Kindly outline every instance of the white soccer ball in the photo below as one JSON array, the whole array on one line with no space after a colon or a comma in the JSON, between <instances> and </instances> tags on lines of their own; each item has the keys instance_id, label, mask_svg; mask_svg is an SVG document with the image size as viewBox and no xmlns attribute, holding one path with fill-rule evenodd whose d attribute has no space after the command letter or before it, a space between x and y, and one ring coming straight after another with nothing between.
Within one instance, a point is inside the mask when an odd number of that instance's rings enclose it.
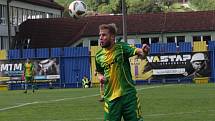
<instances>
[{"instance_id":1,"label":"white soccer ball","mask_svg":"<svg viewBox=\"0 0 215 121\"><path fill-rule=\"evenodd\" d=\"M89 88L89 86L87 85L85 85L85 88Z\"/></svg>"},{"instance_id":2,"label":"white soccer ball","mask_svg":"<svg viewBox=\"0 0 215 121\"><path fill-rule=\"evenodd\" d=\"M75 1L73 1L69 6L69 12L70 16L72 16L74 18L79 18L85 16L87 11L87 7L85 3L83 1L77 0Z\"/></svg>"}]
</instances>

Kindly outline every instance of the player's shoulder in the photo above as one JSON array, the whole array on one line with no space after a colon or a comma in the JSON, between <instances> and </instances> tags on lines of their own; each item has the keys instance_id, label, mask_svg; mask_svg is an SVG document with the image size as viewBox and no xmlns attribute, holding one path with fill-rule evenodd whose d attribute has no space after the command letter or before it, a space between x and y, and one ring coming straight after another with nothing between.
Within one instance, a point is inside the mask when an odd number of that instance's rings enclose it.
<instances>
[{"instance_id":1,"label":"player's shoulder","mask_svg":"<svg viewBox=\"0 0 215 121\"><path fill-rule=\"evenodd\" d=\"M129 44L125 42L116 42L116 47L124 48L128 49L126 48L135 48L135 46L131 44Z\"/></svg>"},{"instance_id":2,"label":"player's shoulder","mask_svg":"<svg viewBox=\"0 0 215 121\"><path fill-rule=\"evenodd\" d=\"M102 47L101 49L99 49L96 53L96 55L102 53L103 49Z\"/></svg>"},{"instance_id":3,"label":"player's shoulder","mask_svg":"<svg viewBox=\"0 0 215 121\"><path fill-rule=\"evenodd\" d=\"M116 42L115 45L116 50L118 48L122 48L128 44L124 42Z\"/></svg>"},{"instance_id":4,"label":"player's shoulder","mask_svg":"<svg viewBox=\"0 0 215 121\"><path fill-rule=\"evenodd\" d=\"M96 53L96 57L103 55L103 48L99 49Z\"/></svg>"},{"instance_id":5,"label":"player's shoulder","mask_svg":"<svg viewBox=\"0 0 215 121\"><path fill-rule=\"evenodd\" d=\"M115 44L118 46L123 45L129 45L125 42L116 42Z\"/></svg>"},{"instance_id":6,"label":"player's shoulder","mask_svg":"<svg viewBox=\"0 0 215 121\"><path fill-rule=\"evenodd\" d=\"M115 45L118 46L134 46L130 44L129 44L126 42L116 42Z\"/></svg>"}]
</instances>

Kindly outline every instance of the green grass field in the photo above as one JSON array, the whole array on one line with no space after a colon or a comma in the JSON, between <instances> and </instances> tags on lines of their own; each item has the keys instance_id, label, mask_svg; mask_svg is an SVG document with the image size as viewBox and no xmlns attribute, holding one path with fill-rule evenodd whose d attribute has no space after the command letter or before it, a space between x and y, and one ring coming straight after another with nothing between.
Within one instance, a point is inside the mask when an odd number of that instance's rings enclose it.
<instances>
[{"instance_id":1,"label":"green grass field","mask_svg":"<svg viewBox=\"0 0 215 121\"><path fill-rule=\"evenodd\" d=\"M89 89L47 89L37 90L37 92L33 94L30 90L28 94L24 94L22 90L10 91L0 91L0 121L102 121L103 117L103 104L97 101L99 97L98 93L100 89L96 88L91 88ZM215 121L215 84L185 84L153 85L137 86L138 91L140 95L143 113L145 121Z\"/></svg>"}]
</instances>

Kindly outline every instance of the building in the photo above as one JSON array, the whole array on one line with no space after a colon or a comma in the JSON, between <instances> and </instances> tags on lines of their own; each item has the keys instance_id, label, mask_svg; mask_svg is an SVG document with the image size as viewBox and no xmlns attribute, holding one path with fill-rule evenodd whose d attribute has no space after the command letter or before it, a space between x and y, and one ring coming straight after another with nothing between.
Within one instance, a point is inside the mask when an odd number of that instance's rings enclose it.
<instances>
[{"instance_id":1,"label":"building","mask_svg":"<svg viewBox=\"0 0 215 121\"><path fill-rule=\"evenodd\" d=\"M0 50L5 49L9 49L13 47L12 43L14 43L13 40L16 33L17 32L19 31L19 26L20 24L28 19L32 19L49 18L57 18L62 17L62 13L64 9L64 8L56 3L52 0L0 0Z\"/></svg>"},{"instance_id":2,"label":"building","mask_svg":"<svg viewBox=\"0 0 215 121\"><path fill-rule=\"evenodd\" d=\"M197 12L188 12L154 13L138 14L128 15L127 20L127 27L128 43L142 44L144 43L148 44L157 43L175 43L184 42L205 41L207 42L215 39L215 11L199 11ZM105 15L103 16L90 16L79 19L67 18L53 18L49 19L29 20L20 25L20 30L17 34L15 39L18 43L16 47L19 48L26 48L27 45L21 44L19 43L25 43L29 38L31 41L27 47L34 48L46 48L61 47L65 47L72 46L70 47L83 46L87 47L98 45L98 25L105 23L116 23L119 29L117 38L122 38L123 34L122 29L122 15Z\"/></svg>"}]
</instances>

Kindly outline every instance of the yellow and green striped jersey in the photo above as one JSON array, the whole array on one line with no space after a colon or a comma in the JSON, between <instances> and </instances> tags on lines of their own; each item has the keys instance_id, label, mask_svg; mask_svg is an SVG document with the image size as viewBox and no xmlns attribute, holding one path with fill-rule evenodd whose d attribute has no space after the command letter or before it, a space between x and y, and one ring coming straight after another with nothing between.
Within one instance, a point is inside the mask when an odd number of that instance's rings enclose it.
<instances>
[{"instance_id":1,"label":"yellow and green striped jersey","mask_svg":"<svg viewBox=\"0 0 215 121\"><path fill-rule=\"evenodd\" d=\"M29 77L33 75L33 64L31 63L25 63L24 67L25 71L24 69L25 73L24 71L26 77L27 75Z\"/></svg>"},{"instance_id":2,"label":"yellow and green striped jersey","mask_svg":"<svg viewBox=\"0 0 215 121\"><path fill-rule=\"evenodd\" d=\"M104 85L105 88L104 93L104 98L110 101L116 98L132 92L136 93L136 88L135 90L133 79L132 81L132 76L130 71L130 67L129 58L130 57L135 55L136 49L135 47L123 42L117 42L110 50L104 49L104 48L97 52L96 57L96 69L98 73L104 74L105 78Z\"/></svg>"}]
</instances>

